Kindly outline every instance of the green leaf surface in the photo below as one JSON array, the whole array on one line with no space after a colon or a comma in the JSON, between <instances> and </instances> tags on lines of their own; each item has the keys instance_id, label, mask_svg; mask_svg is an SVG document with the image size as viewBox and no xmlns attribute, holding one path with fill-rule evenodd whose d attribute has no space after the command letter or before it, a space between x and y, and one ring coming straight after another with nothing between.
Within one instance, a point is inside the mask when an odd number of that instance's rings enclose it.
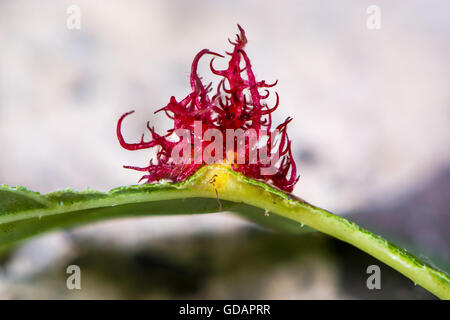
<instances>
[{"instance_id":1,"label":"green leaf surface","mask_svg":"<svg viewBox=\"0 0 450 320\"><path fill-rule=\"evenodd\" d=\"M272 187L262 182L250 179L232 170L229 166L219 165L211 165L202 168L186 181L179 183L165 183L127 186L114 189L106 193L90 190L78 192L70 189L42 195L21 187L0 186L0 249L24 239L51 230L70 227L114 218L140 216L194 214L230 211L258 224L269 228L296 233L317 230L351 244L390 266L441 298L450 299L450 277L444 272L430 266L398 247L345 219Z\"/></svg>"}]
</instances>

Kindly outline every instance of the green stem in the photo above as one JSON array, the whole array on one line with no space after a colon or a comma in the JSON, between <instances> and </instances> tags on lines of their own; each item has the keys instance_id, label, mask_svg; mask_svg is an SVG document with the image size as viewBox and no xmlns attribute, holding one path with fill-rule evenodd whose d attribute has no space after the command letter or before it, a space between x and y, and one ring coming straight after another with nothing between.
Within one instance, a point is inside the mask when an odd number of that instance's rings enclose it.
<instances>
[{"instance_id":1,"label":"green stem","mask_svg":"<svg viewBox=\"0 0 450 320\"><path fill-rule=\"evenodd\" d=\"M63 191L42 195L25 190L0 186L0 247L48 230L113 218L130 216L204 213L227 210L236 212L262 224L292 230L292 225L300 231L300 226L305 225L348 243L373 256L393 268L442 299L450 299L450 276L426 264L405 251L382 238L341 217L309 204L302 200L287 194L264 183L250 179L232 170L229 166L220 165L204 166L194 175L186 181L175 184L164 183L160 184L123 187L103 193L88 190L83 192ZM263 211L269 211L277 215L264 216ZM250 206L260 208L260 212L255 212Z\"/></svg>"},{"instance_id":2,"label":"green stem","mask_svg":"<svg viewBox=\"0 0 450 320\"><path fill-rule=\"evenodd\" d=\"M341 217L307 203L300 199L285 194L263 183L252 180L236 173L227 167L218 166L205 173L204 181L211 181L220 198L236 202L241 202L264 209L313 228L350 244L369 254L395 269L410 279L416 284L420 285L442 299L450 299L450 276L426 264L405 251L382 238Z\"/></svg>"}]
</instances>

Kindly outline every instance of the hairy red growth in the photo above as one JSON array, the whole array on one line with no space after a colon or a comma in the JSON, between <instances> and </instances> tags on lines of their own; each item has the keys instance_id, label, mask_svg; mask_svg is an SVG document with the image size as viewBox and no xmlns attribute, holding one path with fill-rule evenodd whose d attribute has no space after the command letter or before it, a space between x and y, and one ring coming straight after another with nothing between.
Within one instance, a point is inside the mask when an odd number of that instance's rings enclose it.
<instances>
[{"instance_id":1,"label":"hairy red growth","mask_svg":"<svg viewBox=\"0 0 450 320\"><path fill-rule=\"evenodd\" d=\"M191 69L190 82L192 92L179 102L172 96L168 104L154 113L162 111L173 121L173 128L167 131L166 135L160 136L147 122L147 127L151 134L152 139L145 142L143 134L140 143L127 143L122 136L121 127L124 118L135 111L126 113L120 117L117 126L117 136L122 147L128 150L138 150L159 146L155 164L152 159L148 166L143 168L128 166L123 167L149 173L140 178L150 183L161 180L182 181L194 173L202 166L206 164L203 159L201 164L197 164L192 161L188 164L176 164L171 157L172 151L179 141L173 141L168 137L175 136L175 129L187 129L191 131L192 151L194 146L194 121L201 121L203 133L207 130L212 128L220 130L225 137L227 129L253 129L258 132L262 129L272 133L272 124L271 113L279 106L279 98L276 92L276 104L271 108L263 101L269 97L270 93L267 89L277 84L267 84L263 81L257 81L253 72L250 60L244 50L247 40L244 30L238 25L240 34L236 36L235 42L230 41L234 48L232 53L226 53L231 57L228 64L228 68L224 70L216 70L213 66L214 57L210 63L210 68L213 73L223 78L219 83L212 96L209 94L213 91L210 83L205 87L197 73L197 67L200 59L205 55L223 56L207 49L200 51L194 58ZM287 192L291 192L298 179L296 167L291 150L291 142L288 137L286 130L287 125L292 119L288 118L275 128L280 132L280 140L277 146L280 159L276 167L276 173L269 175L261 175L261 168L267 167L272 164L264 164L260 159L255 163L231 164L233 169L249 177L266 181ZM273 156L271 139L267 139L267 157ZM250 149L256 146L249 146L248 140L245 140L245 150L247 158ZM201 146L203 150L210 142L202 141ZM224 148L224 160L228 157ZM242 59L244 68L240 67ZM264 90L264 95L259 91Z\"/></svg>"}]
</instances>

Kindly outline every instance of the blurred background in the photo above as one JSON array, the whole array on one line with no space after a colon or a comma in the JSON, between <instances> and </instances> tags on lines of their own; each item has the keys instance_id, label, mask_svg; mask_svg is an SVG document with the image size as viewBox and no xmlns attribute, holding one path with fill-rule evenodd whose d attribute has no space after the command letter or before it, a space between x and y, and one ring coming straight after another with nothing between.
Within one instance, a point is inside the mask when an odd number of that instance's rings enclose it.
<instances>
[{"instance_id":1,"label":"blurred background","mask_svg":"<svg viewBox=\"0 0 450 320\"><path fill-rule=\"evenodd\" d=\"M249 42L246 50L251 59L257 79L271 82L278 79L277 91L281 100L273 121L279 123L288 116L295 118L288 128L301 178L293 193L312 203L349 218L397 243L423 259L448 271L450 263L450 134L450 1L358 1L204 1L82 0L64 1L0 0L0 183L23 186L44 193L69 187L80 190L88 187L106 191L117 186L137 183L141 174L121 168L123 164L144 166L152 154L147 150L132 152L121 149L116 139L115 126L120 115L133 109L137 112L126 120L124 131L127 141L138 141L148 119L160 132L170 127L163 114L153 115L154 111L166 105L172 95L180 99L189 93L189 72L193 56L204 47L222 53L231 48L226 39L235 37L238 22L245 28ZM0 299L55 298L164 298L377 299L431 299L435 297L396 272L350 246L317 233L309 233L301 236L283 235L261 229L229 213L220 214L114 220L49 234L25 243L0 258ZM82 290L67 290L65 268L70 264L78 264L82 271ZM368 290L366 269L371 263L381 266L381 290ZM371 17L366 8L377 5L381 12L380 29L369 29L366 22ZM80 9L80 28L67 28L71 4ZM210 80L205 58L199 72L206 81Z\"/></svg>"}]
</instances>

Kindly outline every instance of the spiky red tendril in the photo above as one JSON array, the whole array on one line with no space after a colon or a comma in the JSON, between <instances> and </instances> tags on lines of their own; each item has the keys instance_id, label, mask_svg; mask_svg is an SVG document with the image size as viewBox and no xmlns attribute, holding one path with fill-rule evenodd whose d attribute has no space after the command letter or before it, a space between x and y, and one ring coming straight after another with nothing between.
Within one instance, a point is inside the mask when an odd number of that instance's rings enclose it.
<instances>
[{"instance_id":1,"label":"spiky red tendril","mask_svg":"<svg viewBox=\"0 0 450 320\"><path fill-rule=\"evenodd\" d=\"M250 60L244 50L247 40L244 30L238 25L240 32L235 42L229 42L234 46L233 53L226 53L231 56L227 70L216 70L213 66L214 57L210 62L210 69L216 75L224 77L219 83L212 98L209 94L212 90L211 84L205 87L197 73L197 68L200 58L207 54L223 57L219 54L205 49L199 52L194 59L191 68L190 81L192 92L179 102L172 96L168 104L154 113L162 111L174 122L173 128L167 131L166 135L160 136L147 122L147 127L151 134L152 139L145 142L143 134L140 143L126 143L122 135L121 126L124 118L135 111L126 113L120 117L117 126L117 136L122 147L128 150L138 150L159 146L155 164L151 159L148 166L143 168L128 166L123 167L149 173L140 178L150 183L161 180L182 181L194 173L206 163L197 164L193 161L188 164L176 164L171 157L172 151L179 141L172 141L168 138L174 135L175 129L188 129L191 133L191 141L194 141L194 121L201 121L203 133L207 130L212 128L220 130L225 137L227 129L253 129L257 131L264 128L270 135L272 124L271 113L279 106L279 98L276 92L276 104L271 108L263 101L271 95L267 89L277 84L267 84L263 81L256 81L251 65ZM286 132L287 124L293 119L287 118L283 123L276 127L281 137L277 147L280 159L275 173L262 175L261 168L267 167L272 164L264 164L258 159L257 163L232 164L233 169L249 177L266 181L287 192L291 192L298 179L296 167L291 150L291 143ZM267 140L268 157L273 154L271 139ZM246 140L245 151L248 158L250 147ZM201 145L203 150L210 142L202 141ZM239 67L243 59L244 68ZM264 89L264 94L260 94L260 89ZM224 161L227 155L224 149ZM242 77L244 72L246 79Z\"/></svg>"}]
</instances>

